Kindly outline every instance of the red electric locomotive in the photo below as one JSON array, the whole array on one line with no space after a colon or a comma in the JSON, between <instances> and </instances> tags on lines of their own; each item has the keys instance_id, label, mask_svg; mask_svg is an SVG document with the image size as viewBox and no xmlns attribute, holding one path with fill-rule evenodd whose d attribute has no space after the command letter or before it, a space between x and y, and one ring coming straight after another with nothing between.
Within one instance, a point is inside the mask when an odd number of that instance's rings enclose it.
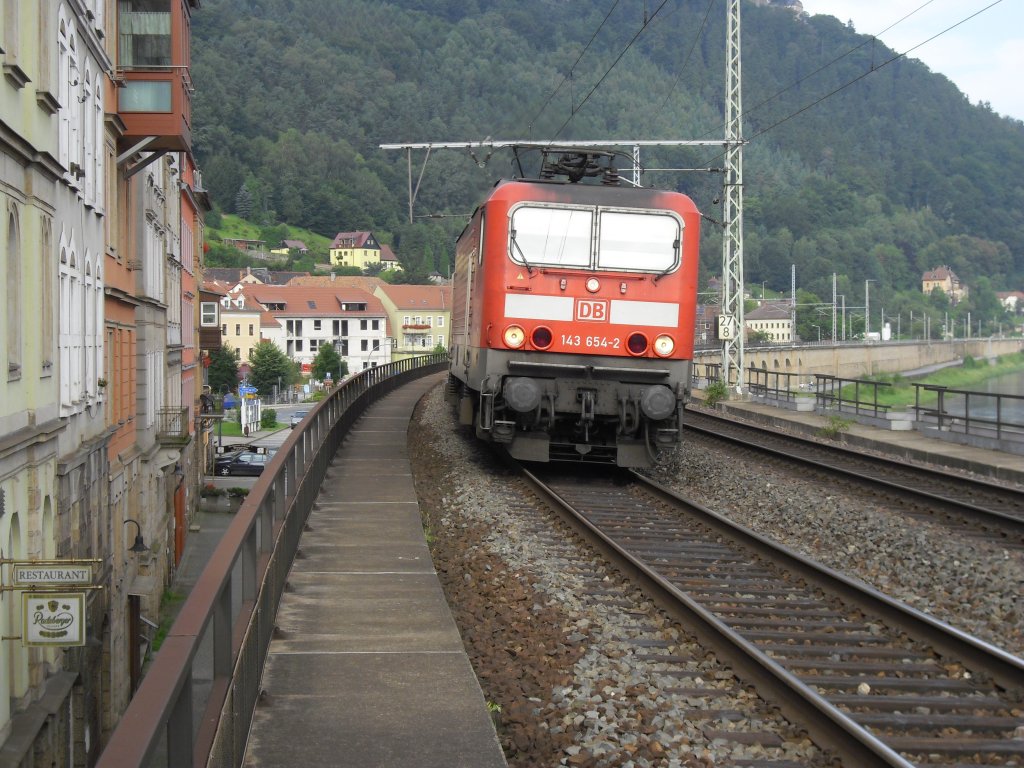
<instances>
[{"instance_id":1,"label":"red electric locomotive","mask_svg":"<svg viewBox=\"0 0 1024 768\"><path fill-rule=\"evenodd\" d=\"M461 424L475 425L478 437L504 445L511 456L528 461L581 461L637 467L650 465L660 449L677 445L681 438L683 404L689 399L697 281L700 213L687 195L620 185L608 152L547 150L539 179L499 181L457 241L453 296L449 390L457 399ZM584 183L599 176L602 183Z\"/></svg>"}]
</instances>

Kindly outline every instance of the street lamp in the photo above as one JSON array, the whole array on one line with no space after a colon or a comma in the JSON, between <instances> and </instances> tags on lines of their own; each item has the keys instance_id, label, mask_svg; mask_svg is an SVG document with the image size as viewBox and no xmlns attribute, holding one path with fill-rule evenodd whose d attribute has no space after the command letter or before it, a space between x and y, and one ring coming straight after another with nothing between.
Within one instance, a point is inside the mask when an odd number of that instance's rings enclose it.
<instances>
[{"instance_id":1,"label":"street lamp","mask_svg":"<svg viewBox=\"0 0 1024 768\"><path fill-rule=\"evenodd\" d=\"M367 358L367 367L373 367L371 364L373 354L381 349L383 344L387 341L387 336L384 339L375 343L371 349Z\"/></svg>"},{"instance_id":2,"label":"street lamp","mask_svg":"<svg viewBox=\"0 0 1024 768\"><path fill-rule=\"evenodd\" d=\"M145 545L141 531L141 527L137 521L133 519L126 519L124 522L125 526L130 523L136 525L136 536L133 544L128 551L137 553L141 553L149 550L149 547Z\"/></svg>"}]
</instances>

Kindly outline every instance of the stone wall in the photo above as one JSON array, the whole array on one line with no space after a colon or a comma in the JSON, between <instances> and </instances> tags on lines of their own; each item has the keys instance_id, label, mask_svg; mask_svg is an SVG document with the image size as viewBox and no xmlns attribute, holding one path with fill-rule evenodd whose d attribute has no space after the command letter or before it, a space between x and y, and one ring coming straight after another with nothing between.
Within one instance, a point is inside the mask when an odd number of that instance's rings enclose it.
<instances>
[{"instance_id":1,"label":"stone wall","mask_svg":"<svg viewBox=\"0 0 1024 768\"><path fill-rule=\"evenodd\" d=\"M853 379L883 373L906 372L961 360L967 355L977 358L987 358L1024 351L1024 339L980 339L924 342L920 341L885 342L859 345L843 344L758 346L745 348L745 368L753 366L767 371L796 374L812 378L817 373ZM721 363L721 352L716 349L695 353L694 359L697 364Z\"/></svg>"}]
</instances>

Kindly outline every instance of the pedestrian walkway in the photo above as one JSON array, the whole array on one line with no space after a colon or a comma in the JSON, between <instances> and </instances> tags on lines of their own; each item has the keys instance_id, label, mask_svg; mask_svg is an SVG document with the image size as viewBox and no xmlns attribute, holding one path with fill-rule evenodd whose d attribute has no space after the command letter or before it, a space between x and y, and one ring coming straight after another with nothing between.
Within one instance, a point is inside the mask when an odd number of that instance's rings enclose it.
<instances>
[{"instance_id":1,"label":"pedestrian walkway","mask_svg":"<svg viewBox=\"0 0 1024 768\"><path fill-rule=\"evenodd\" d=\"M427 547L410 465L406 431L417 400L441 379L431 375L405 385L371 406L353 427L333 461L310 516L277 613L275 631L263 673L261 699L254 716L243 765L250 766L383 766L429 768L501 768L505 761L481 691L445 599Z\"/></svg>"}]
</instances>

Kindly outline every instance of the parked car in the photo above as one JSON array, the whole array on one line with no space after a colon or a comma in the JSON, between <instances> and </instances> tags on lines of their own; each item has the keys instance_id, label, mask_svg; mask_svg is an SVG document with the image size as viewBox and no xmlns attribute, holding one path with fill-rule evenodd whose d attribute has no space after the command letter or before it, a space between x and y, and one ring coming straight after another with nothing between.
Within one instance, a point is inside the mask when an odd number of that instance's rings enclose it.
<instances>
[{"instance_id":1,"label":"parked car","mask_svg":"<svg viewBox=\"0 0 1024 768\"><path fill-rule=\"evenodd\" d=\"M258 476L262 474L263 470L273 457L273 452L263 453L247 450L242 450L221 456L215 460L215 474L224 476L237 475Z\"/></svg>"},{"instance_id":2,"label":"parked car","mask_svg":"<svg viewBox=\"0 0 1024 768\"><path fill-rule=\"evenodd\" d=\"M291 415L290 424L291 428L293 428L297 425L308 415L309 411L304 410L295 412Z\"/></svg>"}]
</instances>

